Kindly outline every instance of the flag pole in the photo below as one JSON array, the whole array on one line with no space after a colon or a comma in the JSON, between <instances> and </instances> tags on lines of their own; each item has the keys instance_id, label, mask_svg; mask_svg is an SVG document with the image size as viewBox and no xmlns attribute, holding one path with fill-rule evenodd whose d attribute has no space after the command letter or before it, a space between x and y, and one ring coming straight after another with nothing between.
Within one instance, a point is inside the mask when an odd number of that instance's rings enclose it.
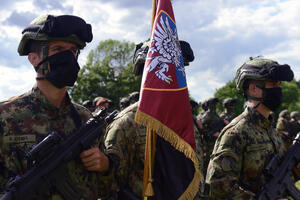
<instances>
[{"instance_id":1,"label":"flag pole","mask_svg":"<svg viewBox=\"0 0 300 200\"><path fill-rule=\"evenodd\" d=\"M143 187L143 192L144 200L148 197L154 196L154 191L152 183L153 183L153 171L155 154L156 144L156 136L155 132L151 129L147 127L146 140L145 156L144 165ZM152 13L151 26L150 39L152 36L153 27L156 15L157 4L157 0L153 0L152 5Z\"/></svg>"},{"instance_id":2,"label":"flag pole","mask_svg":"<svg viewBox=\"0 0 300 200\"><path fill-rule=\"evenodd\" d=\"M151 39L153 28L153 27L156 15L156 11L157 7L156 0L153 0L152 7L152 15L151 26L150 37Z\"/></svg>"}]
</instances>

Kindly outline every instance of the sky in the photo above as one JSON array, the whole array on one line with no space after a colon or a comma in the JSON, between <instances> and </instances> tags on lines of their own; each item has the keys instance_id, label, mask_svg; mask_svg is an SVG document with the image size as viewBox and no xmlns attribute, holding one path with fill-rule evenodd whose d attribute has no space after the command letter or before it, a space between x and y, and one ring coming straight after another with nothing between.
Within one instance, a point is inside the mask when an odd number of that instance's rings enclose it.
<instances>
[{"instance_id":1,"label":"sky","mask_svg":"<svg viewBox=\"0 0 300 200\"><path fill-rule=\"evenodd\" d=\"M213 96L216 90L224 85L229 81L233 80L237 69L250 57L263 56L277 61L282 64L289 64L294 72L296 81L300 79L300 1L295 0L173 0L173 7L179 40L189 41L196 59L186 68L187 82L190 94L196 101L202 101ZM66 14L79 16L92 25L94 38L81 53L79 60L81 67L85 64L89 51L96 48L100 41L108 39L114 39L138 43L147 39L150 35L150 29L152 6L152 0L13 0L1 2L0 19L0 100L4 100L12 96L21 94L31 89L35 82L35 72L32 66L28 61L26 56L19 56L17 50L22 30L35 18L44 14L52 14L57 15Z\"/></svg>"}]
</instances>

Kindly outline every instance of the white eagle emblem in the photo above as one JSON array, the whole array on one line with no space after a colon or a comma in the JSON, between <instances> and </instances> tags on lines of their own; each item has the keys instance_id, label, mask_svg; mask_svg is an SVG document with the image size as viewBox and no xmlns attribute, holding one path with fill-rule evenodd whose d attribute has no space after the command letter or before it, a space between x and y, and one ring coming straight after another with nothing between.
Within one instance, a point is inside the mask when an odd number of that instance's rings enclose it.
<instances>
[{"instance_id":1,"label":"white eagle emblem","mask_svg":"<svg viewBox=\"0 0 300 200\"><path fill-rule=\"evenodd\" d=\"M176 68L184 73L184 69L181 65L181 49L179 44L178 39L176 28L174 30L170 27L168 18L166 17L164 22L162 14L160 17L160 26L157 22L157 27L154 32L152 43L154 43L149 51L153 52L157 52L161 55L148 58L146 58L151 60L149 67L149 72L153 71L155 68L159 68L155 71L155 75L160 79L170 84L171 81L173 81L171 75L166 76L168 75L164 74L169 71L169 67L168 63L174 64Z\"/></svg>"}]
</instances>

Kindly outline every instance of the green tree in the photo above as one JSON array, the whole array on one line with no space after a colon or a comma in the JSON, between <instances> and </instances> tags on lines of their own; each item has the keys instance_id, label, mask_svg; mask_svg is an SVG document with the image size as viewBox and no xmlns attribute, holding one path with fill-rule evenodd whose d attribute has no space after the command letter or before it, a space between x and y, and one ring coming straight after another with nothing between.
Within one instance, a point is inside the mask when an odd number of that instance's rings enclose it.
<instances>
[{"instance_id":1,"label":"green tree","mask_svg":"<svg viewBox=\"0 0 300 200\"><path fill-rule=\"evenodd\" d=\"M300 101L299 103L300 97L300 86L298 81L298 83L294 80L290 82L282 82L282 84L283 102L279 110L288 109L290 112L295 111L295 110L300 112Z\"/></svg>"},{"instance_id":2,"label":"green tree","mask_svg":"<svg viewBox=\"0 0 300 200\"><path fill-rule=\"evenodd\" d=\"M141 78L133 75L132 70L133 65L132 62L135 45L131 42L114 40L108 39L110 40L101 41L96 49L90 51L88 56L87 63L82 68L79 73L76 85L70 90L70 94L73 100L80 103L86 100L92 100L96 97L101 96L111 99L118 106L120 97L126 96L133 91L139 91L140 88Z\"/></svg>"},{"instance_id":3,"label":"green tree","mask_svg":"<svg viewBox=\"0 0 300 200\"><path fill-rule=\"evenodd\" d=\"M237 115L243 112L244 99L243 95L241 91L237 90L236 85L234 81L229 81L222 87L216 90L214 97L216 97L219 99L220 103L219 103L217 108L217 112L221 112L224 109L222 105L223 100L227 98L232 98L237 99L237 103L235 107L235 114Z\"/></svg>"}]
</instances>

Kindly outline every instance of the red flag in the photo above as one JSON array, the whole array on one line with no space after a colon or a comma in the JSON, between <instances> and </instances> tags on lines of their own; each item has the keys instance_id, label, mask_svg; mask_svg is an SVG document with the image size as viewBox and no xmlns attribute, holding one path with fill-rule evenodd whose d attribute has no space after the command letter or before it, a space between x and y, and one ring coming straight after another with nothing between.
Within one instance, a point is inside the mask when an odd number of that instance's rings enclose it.
<instances>
[{"instance_id":1,"label":"red flag","mask_svg":"<svg viewBox=\"0 0 300 200\"><path fill-rule=\"evenodd\" d=\"M152 26L151 40L144 69L139 106L135 118L136 122L147 126L147 136L145 158L144 183L144 196L153 196L157 199L193 199L199 189L200 175L198 168L198 163L195 152L195 148L194 129L192 115L189 99L182 54L180 47L172 5L170 0L156 0L155 9L155 19Z\"/></svg>"}]
</instances>

